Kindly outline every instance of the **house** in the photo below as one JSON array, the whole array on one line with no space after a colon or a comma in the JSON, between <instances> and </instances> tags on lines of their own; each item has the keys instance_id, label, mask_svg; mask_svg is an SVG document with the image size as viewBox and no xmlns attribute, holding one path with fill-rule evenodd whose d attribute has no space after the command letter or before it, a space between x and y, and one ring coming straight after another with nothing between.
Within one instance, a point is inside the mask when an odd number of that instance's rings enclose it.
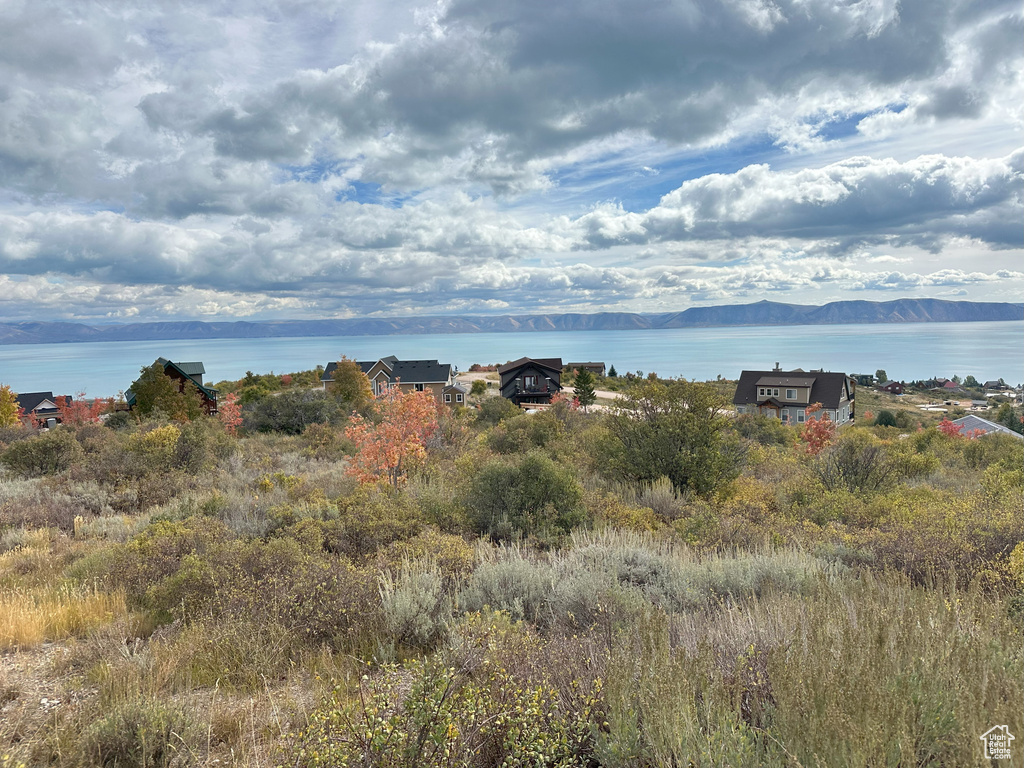
<instances>
[{"instance_id":1,"label":"house","mask_svg":"<svg viewBox=\"0 0 1024 768\"><path fill-rule=\"evenodd\" d=\"M817 414L826 413L833 422L840 426L852 422L855 414L855 381L845 373L817 371L782 371L777 362L775 369L770 371L742 371L733 400L738 414L761 414L781 419L785 423L803 423L808 418L806 409L813 404L821 404L821 411Z\"/></svg>"},{"instance_id":2,"label":"house","mask_svg":"<svg viewBox=\"0 0 1024 768\"><path fill-rule=\"evenodd\" d=\"M946 380L942 385L942 389L948 391L959 390L960 388L959 384L952 380Z\"/></svg>"},{"instance_id":3,"label":"house","mask_svg":"<svg viewBox=\"0 0 1024 768\"><path fill-rule=\"evenodd\" d=\"M565 364L563 371L568 372L583 370L587 370L597 376L605 377L606 373L606 367L604 362L570 362Z\"/></svg>"},{"instance_id":4,"label":"house","mask_svg":"<svg viewBox=\"0 0 1024 768\"><path fill-rule=\"evenodd\" d=\"M403 391L430 391L438 401L456 404L464 403L466 392L460 385L456 385L454 378L455 370L451 364L442 364L436 360L415 360L403 361L392 355L376 360L355 362L370 381L372 391L375 396L382 394L390 387L397 386ZM334 374L337 368L337 362L331 362L326 365L321 378L322 387L326 390L334 380ZM450 395L450 399L446 399L445 394Z\"/></svg>"},{"instance_id":5,"label":"house","mask_svg":"<svg viewBox=\"0 0 1024 768\"><path fill-rule=\"evenodd\" d=\"M443 403L451 405L461 405L465 404L469 389L458 383L454 383L442 389Z\"/></svg>"},{"instance_id":6,"label":"house","mask_svg":"<svg viewBox=\"0 0 1024 768\"><path fill-rule=\"evenodd\" d=\"M525 403L550 403L552 396L561 391L560 377L563 370L562 360L558 358L535 359L524 357L499 367L498 372L500 376L500 394L518 405Z\"/></svg>"},{"instance_id":7,"label":"house","mask_svg":"<svg viewBox=\"0 0 1024 768\"><path fill-rule=\"evenodd\" d=\"M876 377L871 374L860 374L854 373L850 375L859 386L873 386L876 382Z\"/></svg>"},{"instance_id":8,"label":"house","mask_svg":"<svg viewBox=\"0 0 1024 768\"><path fill-rule=\"evenodd\" d=\"M1010 388L1001 380L989 380L984 383L984 389L990 391L1004 391Z\"/></svg>"},{"instance_id":9,"label":"house","mask_svg":"<svg viewBox=\"0 0 1024 768\"><path fill-rule=\"evenodd\" d=\"M179 392L184 392L188 383L194 384L200 395L203 407L207 415L215 415L217 411L217 390L204 385L203 380L205 373L205 368L202 362L183 362L175 363L161 356L155 363L162 364L164 374L173 380L177 385ZM130 389L125 392L125 398L129 408L134 408L136 401L135 393Z\"/></svg>"},{"instance_id":10,"label":"house","mask_svg":"<svg viewBox=\"0 0 1024 768\"><path fill-rule=\"evenodd\" d=\"M960 428L961 435L970 435L981 436L986 434L995 433L1009 434L1016 438L1024 440L1024 435L1016 432L1000 424L988 420L975 415L968 415L951 422Z\"/></svg>"},{"instance_id":11,"label":"house","mask_svg":"<svg viewBox=\"0 0 1024 768\"><path fill-rule=\"evenodd\" d=\"M877 387L878 391L882 391L897 395L903 395L905 385L901 382L887 381Z\"/></svg>"},{"instance_id":12,"label":"house","mask_svg":"<svg viewBox=\"0 0 1024 768\"><path fill-rule=\"evenodd\" d=\"M49 419L54 419L54 425L60 422L60 413L57 403L57 399L50 390L45 392L19 393L16 397L16 403L23 410L24 414L38 424L49 425ZM66 404L70 405L73 401L72 396L64 396Z\"/></svg>"}]
</instances>

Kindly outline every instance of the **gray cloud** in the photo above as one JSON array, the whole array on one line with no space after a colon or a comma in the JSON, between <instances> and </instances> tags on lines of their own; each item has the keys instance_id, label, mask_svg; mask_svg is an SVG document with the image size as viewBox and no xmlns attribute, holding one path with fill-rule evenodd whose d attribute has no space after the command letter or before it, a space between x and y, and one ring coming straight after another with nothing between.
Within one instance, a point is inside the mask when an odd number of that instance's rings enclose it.
<instances>
[{"instance_id":1,"label":"gray cloud","mask_svg":"<svg viewBox=\"0 0 1024 768\"><path fill-rule=\"evenodd\" d=\"M0 313L112 316L311 314L625 307L736 300L767 293L811 296L824 284L857 293L965 289L977 296L1024 287L1011 259L1022 251L1021 153L1019 143L1023 15L1017 3L956 0L726 0L714 3L539 2L360 0L216 0L209 2L146 0L128 6L44 0L0 6ZM963 151L950 157L951 136L963 139Z\"/></svg>"}]
</instances>

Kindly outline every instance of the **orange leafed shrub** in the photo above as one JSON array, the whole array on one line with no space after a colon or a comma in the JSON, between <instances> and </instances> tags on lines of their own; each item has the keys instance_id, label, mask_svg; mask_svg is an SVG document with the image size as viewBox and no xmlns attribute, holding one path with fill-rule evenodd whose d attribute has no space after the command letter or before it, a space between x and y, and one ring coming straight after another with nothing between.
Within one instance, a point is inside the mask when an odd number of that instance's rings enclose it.
<instances>
[{"instance_id":1,"label":"orange leafed shrub","mask_svg":"<svg viewBox=\"0 0 1024 768\"><path fill-rule=\"evenodd\" d=\"M56 396L55 403L60 414L61 423L74 426L79 426L89 423L99 423L101 414L112 409L112 400L95 399L90 403L86 401L84 392L78 392L75 399L70 400L65 396Z\"/></svg>"},{"instance_id":2,"label":"orange leafed shrub","mask_svg":"<svg viewBox=\"0 0 1024 768\"><path fill-rule=\"evenodd\" d=\"M806 451L813 455L817 455L827 446L831 443L835 436L836 430L836 425L830 418L827 412L818 417L811 416L811 414L820 411L822 407L820 403L814 403L805 410L809 417L805 423L800 437L806 444Z\"/></svg>"},{"instance_id":3,"label":"orange leafed shrub","mask_svg":"<svg viewBox=\"0 0 1024 768\"><path fill-rule=\"evenodd\" d=\"M436 401L430 392L403 392L396 386L388 389L372 406L376 421L355 414L344 434L359 448L347 471L362 483L388 482L395 487L399 486L407 474L426 454L425 443L438 427Z\"/></svg>"}]
</instances>

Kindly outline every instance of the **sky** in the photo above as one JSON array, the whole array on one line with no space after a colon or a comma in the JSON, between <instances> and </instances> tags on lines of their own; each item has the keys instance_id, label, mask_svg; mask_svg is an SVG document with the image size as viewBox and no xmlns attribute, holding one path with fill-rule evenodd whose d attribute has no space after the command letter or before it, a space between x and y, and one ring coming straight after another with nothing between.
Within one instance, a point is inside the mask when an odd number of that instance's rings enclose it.
<instances>
[{"instance_id":1,"label":"sky","mask_svg":"<svg viewBox=\"0 0 1024 768\"><path fill-rule=\"evenodd\" d=\"M1018 0L449 0L137 0L128 4L80 0L4 0L0 5L0 321L130 322L601 311L659 312L767 300L804 304L909 298L1020 302L1024 293L1024 10Z\"/></svg>"}]
</instances>

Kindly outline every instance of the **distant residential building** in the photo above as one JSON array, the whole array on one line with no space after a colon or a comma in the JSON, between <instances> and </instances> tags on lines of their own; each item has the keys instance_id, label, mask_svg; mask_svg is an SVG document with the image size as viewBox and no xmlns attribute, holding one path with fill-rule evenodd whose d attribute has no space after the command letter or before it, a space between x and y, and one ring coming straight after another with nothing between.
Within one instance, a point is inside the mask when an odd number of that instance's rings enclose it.
<instances>
[{"instance_id":1,"label":"distant residential building","mask_svg":"<svg viewBox=\"0 0 1024 768\"><path fill-rule=\"evenodd\" d=\"M839 426L852 422L855 414L855 380L845 373L817 371L782 371L777 362L775 369L770 371L742 371L733 400L738 414L760 414L778 418L787 424L801 424L808 418L807 407L820 403L821 411L812 415L820 417L821 413L827 413L830 419Z\"/></svg>"},{"instance_id":2,"label":"distant residential building","mask_svg":"<svg viewBox=\"0 0 1024 768\"><path fill-rule=\"evenodd\" d=\"M896 395L903 395L905 385L901 382L891 381L886 381L877 387L878 391L882 391Z\"/></svg>"},{"instance_id":3,"label":"distant residential building","mask_svg":"<svg viewBox=\"0 0 1024 768\"><path fill-rule=\"evenodd\" d=\"M500 376L500 394L518 405L526 403L550 403L552 396L561 391L560 377L563 370L563 364L560 358L535 359L524 357L499 367L498 372Z\"/></svg>"},{"instance_id":4,"label":"distant residential building","mask_svg":"<svg viewBox=\"0 0 1024 768\"><path fill-rule=\"evenodd\" d=\"M469 389L458 383L454 383L447 386L442 390L443 402L449 405L460 405L465 404Z\"/></svg>"},{"instance_id":5,"label":"distant residential building","mask_svg":"<svg viewBox=\"0 0 1024 768\"><path fill-rule=\"evenodd\" d=\"M854 373L849 376L854 379L859 386L873 386L876 382L876 377L871 374L858 374Z\"/></svg>"},{"instance_id":6,"label":"distant residential building","mask_svg":"<svg viewBox=\"0 0 1024 768\"><path fill-rule=\"evenodd\" d=\"M392 355L377 360L363 361L355 361L362 372L369 378L373 395L378 396L384 393L388 388L397 386L403 391L430 391L438 401L457 404L465 401L465 391L460 392L452 388L456 386L454 379L455 372L452 365L439 363L436 359L428 360L411 360L403 361ZM321 377L322 386L326 390L333 381L337 365L336 361L327 364Z\"/></svg>"},{"instance_id":7,"label":"distant residential building","mask_svg":"<svg viewBox=\"0 0 1024 768\"><path fill-rule=\"evenodd\" d=\"M971 414L955 420L952 423L957 426L961 427L961 434L966 435L974 434L978 436L995 433L1008 434L1020 439L1024 439L1024 435L1013 431L1003 425L993 422L975 415Z\"/></svg>"},{"instance_id":8,"label":"distant residential building","mask_svg":"<svg viewBox=\"0 0 1024 768\"><path fill-rule=\"evenodd\" d=\"M956 390L960 389L960 385L951 380L947 380L942 384L942 388L948 391L952 390Z\"/></svg>"},{"instance_id":9,"label":"distant residential building","mask_svg":"<svg viewBox=\"0 0 1024 768\"><path fill-rule=\"evenodd\" d=\"M203 362L174 362L160 356L156 362L162 365L164 374L173 380L177 385L179 392L184 392L188 383L194 384L199 392L205 412L209 415L215 415L217 411L217 390L203 384L205 369ZM125 398L129 408L134 408L136 403L136 394L130 389L125 392Z\"/></svg>"},{"instance_id":10,"label":"distant residential building","mask_svg":"<svg viewBox=\"0 0 1024 768\"><path fill-rule=\"evenodd\" d=\"M1002 381L998 380L993 381L991 380L984 383L984 389L994 391L1004 391L1009 389L1009 386Z\"/></svg>"},{"instance_id":11,"label":"distant residential building","mask_svg":"<svg viewBox=\"0 0 1024 768\"><path fill-rule=\"evenodd\" d=\"M568 372L583 370L587 370L596 375L602 377L606 375L606 367L604 362L570 362L565 364L563 371Z\"/></svg>"},{"instance_id":12,"label":"distant residential building","mask_svg":"<svg viewBox=\"0 0 1024 768\"><path fill-rule=\"evenodd\" d=\"M59 396L55 397L51 391L43 392L19 393L16 397L17 405L23 410L24 414L37 423L45 426L49 419L53 419L55 424L60 423L60 412L56 402ZM74 399L70 396L64 396L67 404L71 404Z\"/></svg>"}]
</instances>

